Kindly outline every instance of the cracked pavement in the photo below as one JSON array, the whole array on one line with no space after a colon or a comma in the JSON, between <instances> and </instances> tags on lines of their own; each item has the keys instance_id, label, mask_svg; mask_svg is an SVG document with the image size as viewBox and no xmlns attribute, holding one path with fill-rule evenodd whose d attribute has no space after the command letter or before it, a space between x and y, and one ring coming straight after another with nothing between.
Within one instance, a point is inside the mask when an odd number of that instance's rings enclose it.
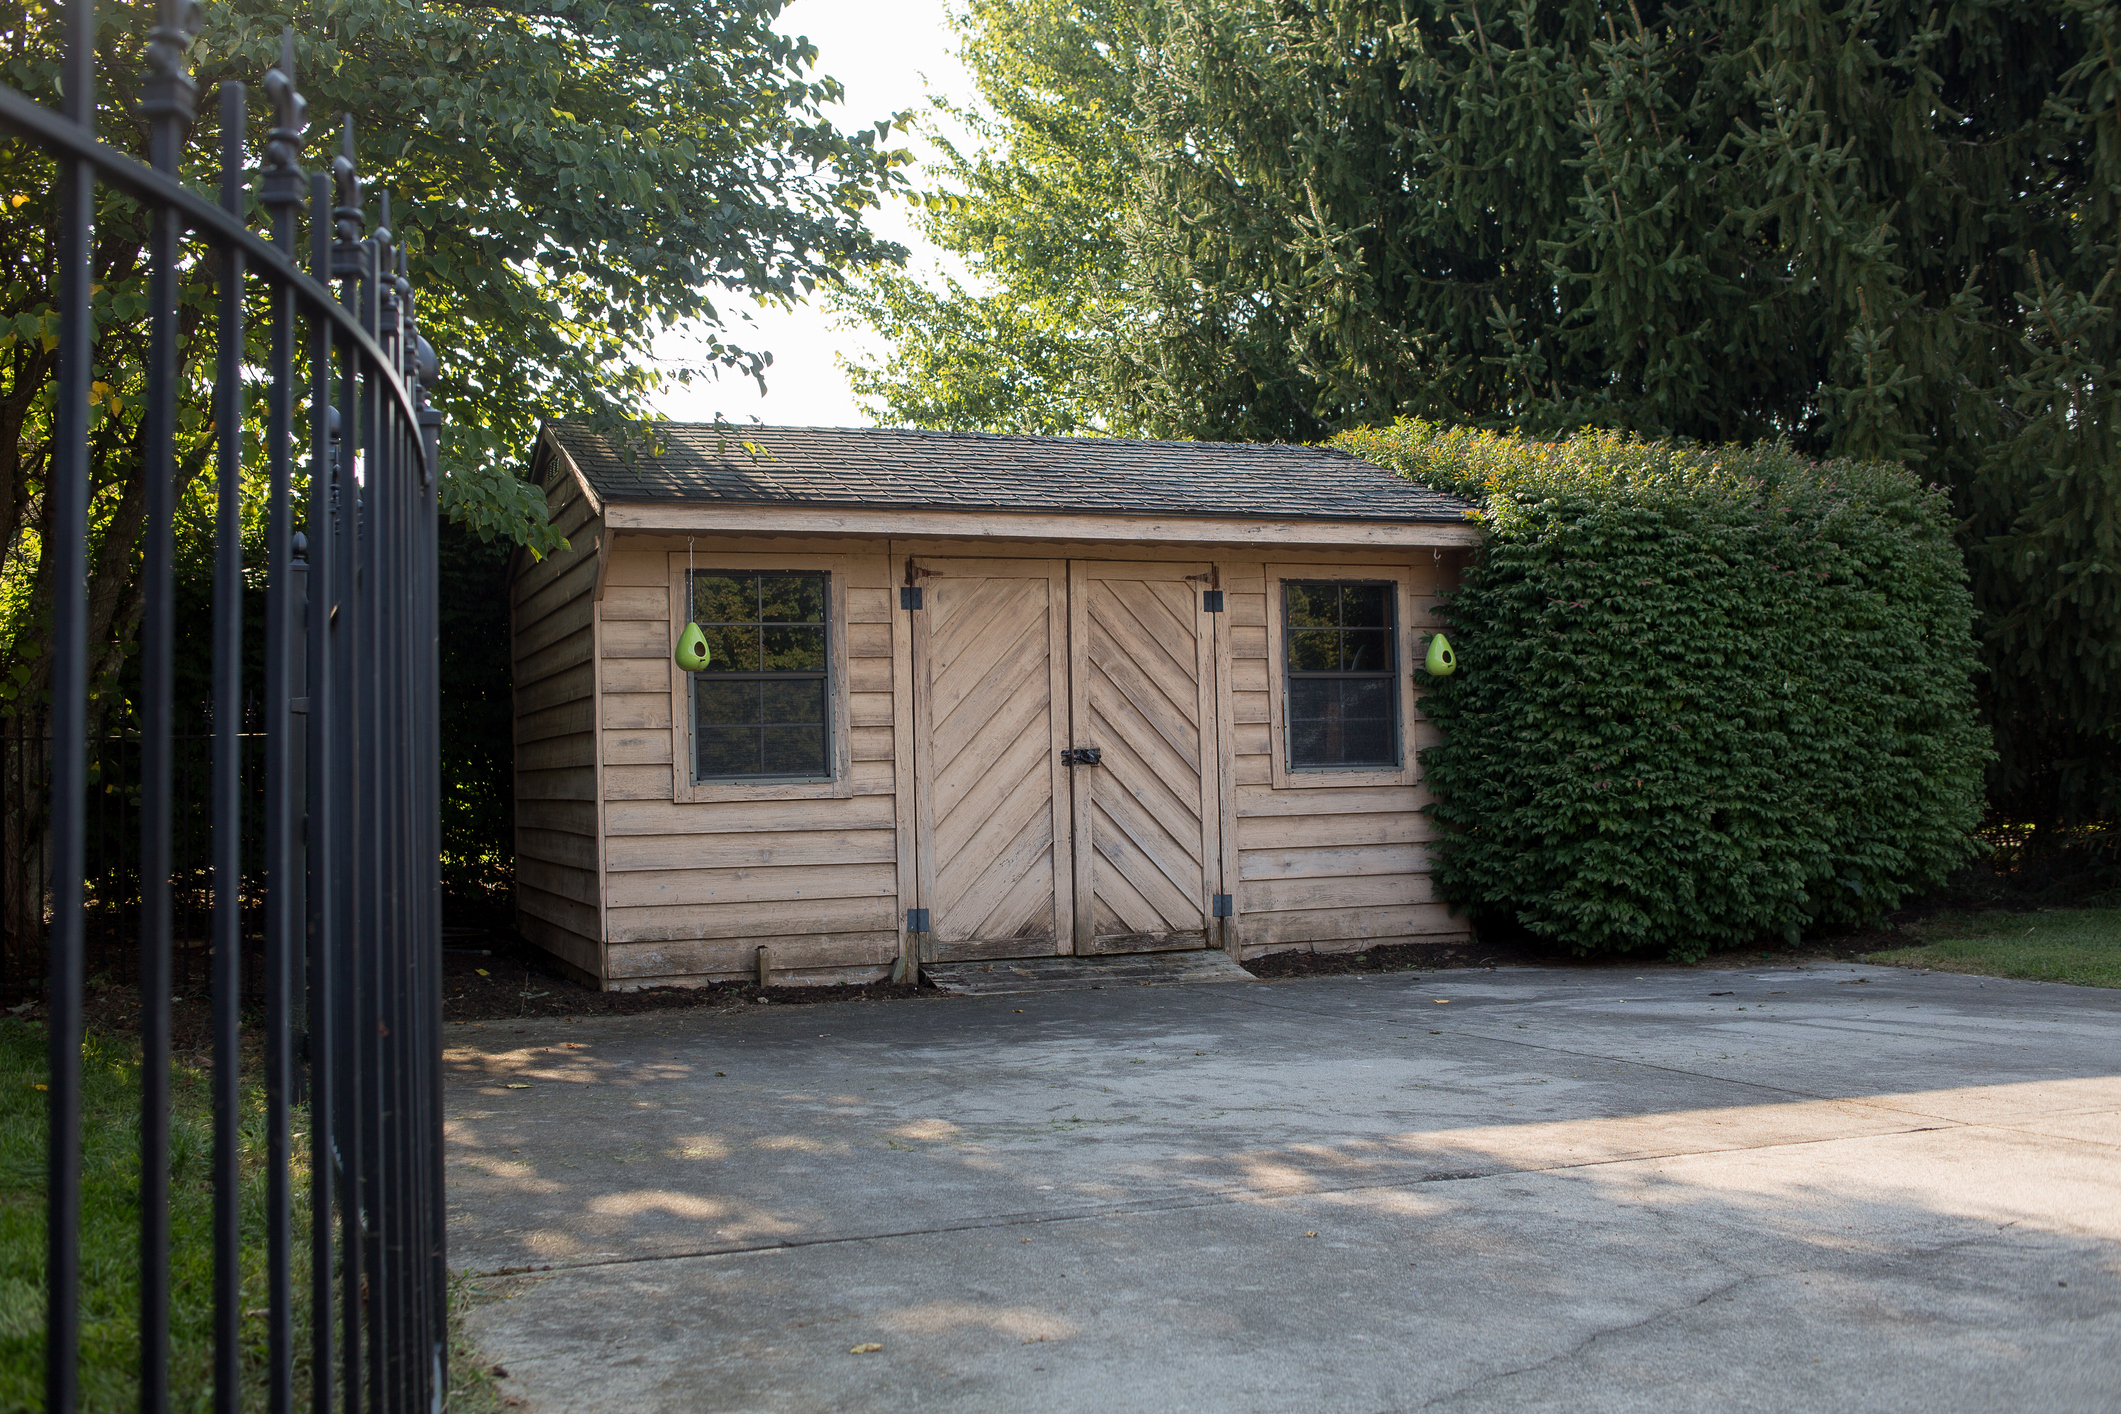
<instances>
[{"instance_id":1,"label":"cracked pavement","mask_svg":"<svg viewBox=\"0 0 2121 1414\"><path fill-rule=\"evenodd\" d=\"M2121 1391L2121 993L1845 964L1776 968L1508 969L693 1012L447 1027L452 1263L482 1296L470 1326L511 1397L536 1411L1079 1410L2117 1410Z\"/></svg>"}]
</instances>

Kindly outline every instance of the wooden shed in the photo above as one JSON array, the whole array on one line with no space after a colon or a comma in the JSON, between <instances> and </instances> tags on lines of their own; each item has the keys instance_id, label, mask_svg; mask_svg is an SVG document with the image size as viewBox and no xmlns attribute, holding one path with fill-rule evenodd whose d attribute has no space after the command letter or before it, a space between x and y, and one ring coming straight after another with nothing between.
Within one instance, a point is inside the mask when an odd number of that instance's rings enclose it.
<instances>
[{"instance_id":1,"label":"wooden shed","mask_svg":"<svg viewBox=\"0 0 2121 1414\"><path fill-rule=\"evenodd\" d=\"M1476 539L1465 503L1342 453L1310 447L655 423L653 449L627 451L583 426L556 422L542 430L531 469L570 548L540 561L520 554L511 577L520 930L605 989L750 976L763 946L778 981L870 980L925 962L1222 948L1235 955L1464 939L1466 927L1432 895L1418 751L1434 738L1418 709L1435 599ZM687 622L703 626L710 664L689 673L672 656Z\"/></svg>"}]
</instances>

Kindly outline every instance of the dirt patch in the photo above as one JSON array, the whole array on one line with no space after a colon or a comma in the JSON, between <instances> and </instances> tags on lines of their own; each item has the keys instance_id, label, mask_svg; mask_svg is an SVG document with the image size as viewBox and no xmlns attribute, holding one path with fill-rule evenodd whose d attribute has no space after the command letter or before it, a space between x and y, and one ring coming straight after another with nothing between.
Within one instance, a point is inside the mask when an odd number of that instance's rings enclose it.
<instances>
[{"instance_id":1,"label":"dirt patch","mask_svg":"<svg viewBox=\"0 0 2121 1414\"><path fill-rule=\"evenodd\" d=\"M1259 978L1288 978L1346 974L1551 965L1567 960L1554 950L1541 950L1518 944L1484 944L1477 941L1469 944L1400 944L1375 947L1357 953L1289 951L1244 960L1239 965Z\"/></svg>"},{"instance_id":2,"label":"dirt patch","mask_svg":"<svg viewBox=\"0 0 2121 1414\"><path fill-rule=\"evenodd\" d=\"M698 987L661 987L629 992L600 992L565 974L550 956L513 935L450 933L443 957L443 1021L480 1022L526 1018L583 1017L764 1004L806 1004L942 997L935 987L888 983L759 987L752 983L719 983ZM129 983L90 986L83 997L86 1029L104 1035L138 1035L140 1019L138 990ZM172 1050L200 1061L212 1046L212 1004L204 982L178 993L171 1005ZM264 1016L256 1001L246 999L241 1016L246 1045L254 1044ZM8 1009L10 1013L39 1024L48 1016L42 994Z\"/></svg>"}]
</instances>

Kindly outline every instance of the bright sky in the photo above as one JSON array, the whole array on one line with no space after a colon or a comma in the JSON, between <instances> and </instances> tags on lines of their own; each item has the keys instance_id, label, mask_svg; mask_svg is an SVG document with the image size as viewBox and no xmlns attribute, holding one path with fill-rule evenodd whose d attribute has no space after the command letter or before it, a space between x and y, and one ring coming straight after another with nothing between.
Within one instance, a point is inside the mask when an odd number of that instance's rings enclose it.
<instances>
[{"instance_id":1,"label":"bright sky","mask_svg":"<svg viewBox=\"0 0 2121 1414\"><path fill-rule=\"evenodd\" d=\"M906 109L925 109L930 90L961 99L971 96L972 83L953 53L954 39L945 23L945 0L791 0L776 26L785 33L805 35L819 48L819 71L840 80L847 94L845 107L827 111L842 129L851 131ZM656 401L660 410L678 420L706 421L718 413L733 423L865 427L874 421L860 411L835 358L840 351L873 348L861 332L835 327L834 316L814 302L789 310L760 307L747 300L718 301L734 343L774 354L763 398L752 380L731 376L674 389ZM956 263L915 235L908 220L909 208L895 200L867 217L873 230L912 249L911 270L924 276ZM684 335L674 332L660 347L665 357L681 360ZM923 146L895 133L893 139L921 151Z\"/></svg>"}]
</instances>

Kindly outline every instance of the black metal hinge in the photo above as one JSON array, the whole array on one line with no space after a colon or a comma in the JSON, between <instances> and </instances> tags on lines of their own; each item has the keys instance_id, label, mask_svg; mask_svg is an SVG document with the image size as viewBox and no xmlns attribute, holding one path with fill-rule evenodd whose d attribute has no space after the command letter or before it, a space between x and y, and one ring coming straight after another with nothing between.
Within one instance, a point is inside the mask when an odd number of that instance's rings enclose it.
<instances>
[{"instance_id":1,"label":"black metal hinge","mask_svg":"<svg viewBox=\"0 0 2121 1414\"><path fill-rule=\"evenodd\" d=\"M922 597L924 592L920 586L901 586L900 591L900 609L910 611L923 609Z\"/></svg>"},{"instance_id":2,"label":"black metal hinge","mask_svg":"<svg viewBox=\"0 0 2121 1414\"><path fill-rule=\"evenodd\" d=\"M1224 611L1224 591L1217 589L1208 589L1203 591L1202 598L1202 607L1204 612L1213 613L1220 613Z\"/></svg>"},{"instance_id":3,"label":"black metal hinge","mask_svg":"<svg viewBox=\"0 0 2121 1414\"><path fill-rule=\"evenodd\" d=\"M1218 919L1234 916L1234 895L1219 893L1211 896L1211 916Z\"/></svg>"},{"instance_id":4,"label":"black metal hinge","mask_svg":"<svg viewBox=\"0 0 2121 1414\"><path fill-rule=\"evenodd\" d=\"M906 928L909 933L924 933L930 931L930 911L926 908L911 908L906 911Z\"/></svg>"}]
</instances>

